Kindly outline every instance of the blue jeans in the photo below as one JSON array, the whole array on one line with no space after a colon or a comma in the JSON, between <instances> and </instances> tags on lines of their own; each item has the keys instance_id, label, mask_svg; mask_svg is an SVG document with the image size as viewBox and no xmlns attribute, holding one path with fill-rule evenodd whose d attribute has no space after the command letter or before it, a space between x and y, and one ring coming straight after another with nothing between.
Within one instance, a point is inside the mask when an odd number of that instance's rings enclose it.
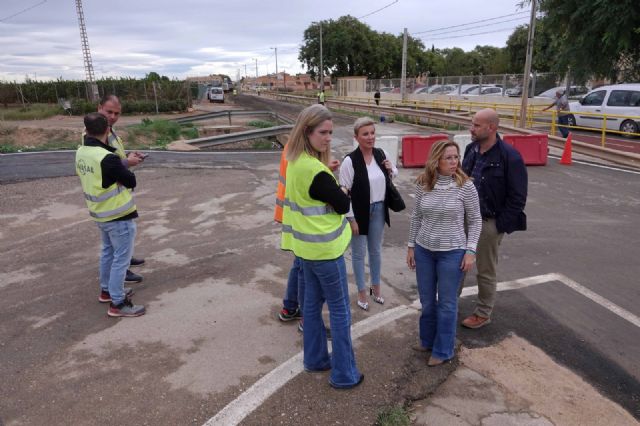
<instances>
[{"instance_id":1,"label":"blue jeans","mask_svg":"<svg viewBox=\"0 0 640 426\"><path fill-rule=\"evenodd\" d=\"M361 374L357 368L350 334L351 317L346 268L344 257L340 257L334 260L320 261L302 260L305 283L305 296L303 309L304 317L303 343L304 349L304 369L314 371L325 370L331 367L330 383L335 387L351 387L359 381ZM332 338L332 357L328 353L327 339L324 323L322 317L322 308L325 301L328 305Z\"/></svg>"},{"instance_id":2,"label":"blue jeans","mask_svg":"<svg viewBox=\"0 0 640 426\"><path fill-rule=\"evenodd\" d=\"M461 249L446 251L430 251L416 244L414 251L416 270L416 276L422 311L419 321L419 333L422 346L426 348L432 348L432 353L436 358L447 360L453 357L455 341L458 303L457 293L462 274L461 265L465 251Z\"/></svg>"},{"instance_id":3,"label":"blue jeans","mask_svg":"<svg viewBox=\"0 0 640 426\"><path fill-rule=\"evenodd\" d=\"M562 137L566 138L570 132L568 128L564 127L564 126L568 125L568 120L569 116L565 114L561 114L563 115L558 115L557 121L558 123L558 129L562 135Z\"/></svg>"},{"instance_id":4,"label":"blue jeans","mask_svg":"<svg viewBox=\"0 0 640 426\"><path fill-rule=\"evenodd\" d=\"M304 278L301 258L295 257L288 276L288 281L284 299L283 300L283 305L287 310L291 312L303 306L304 296Z\"/></svg>"},{"instance_id":5,"label":"blue jeans","mask_svg":"<svg viewBox=\"0 0 640 426\"><path fill-rule=\"evenodd\" d=\"M102 246L100 260L100 284L101 290L109 292L113 304L117 305L124 301L125 297L124 290L124 283L126 272L129 266L133 251L133 246L136 233L136 223L132 220L122 220L124 221L96 222L101 232Z\"/></svg>"},{"instance_id":6,"label":"blue jeans","mask_svg":"<svg viewBox=\"0 0 640 426\"><path fill-rule=\"evenodd\" d=\"M368 247L370 276L372 285L379 285L381 281L380 275L381 271L381 252L385 219L384 201L370 204L369 225L368 234L364 235L352 236L351 244L352 252L352 265L358 290L361 291L365 289L365 257Z\"/></svg>"}]
</instances>

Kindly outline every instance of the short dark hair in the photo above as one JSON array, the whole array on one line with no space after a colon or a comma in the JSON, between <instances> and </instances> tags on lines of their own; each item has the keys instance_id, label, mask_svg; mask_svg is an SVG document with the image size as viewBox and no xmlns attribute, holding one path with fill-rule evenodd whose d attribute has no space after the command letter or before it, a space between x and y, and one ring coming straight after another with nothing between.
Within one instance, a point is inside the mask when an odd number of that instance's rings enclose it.
<instances>
[{"instance_id":1,"label":"short dark hair","mask_svg":"<svg viewBox=\"0 0 640 426\"><path fill-rule=\"evenodd\" d=\"M103 106L106 103L110 101L120 104L120 100L119 99L116 95L110 94L104 94L100 100L99 105Z\"/></svg>"},{"instance_id":2,"label":"short dark hair","mask_svg":"<svg viewBox=\"0 0 640 426\"><path fill-rule=\"evenodd\" d=\"M87 136L98 137L103 136L106 132L108 128L108 122L107 117L100 113L96 112L86 114L84 118L84 123L86 130Z\"/></svg>"}]
</instances>

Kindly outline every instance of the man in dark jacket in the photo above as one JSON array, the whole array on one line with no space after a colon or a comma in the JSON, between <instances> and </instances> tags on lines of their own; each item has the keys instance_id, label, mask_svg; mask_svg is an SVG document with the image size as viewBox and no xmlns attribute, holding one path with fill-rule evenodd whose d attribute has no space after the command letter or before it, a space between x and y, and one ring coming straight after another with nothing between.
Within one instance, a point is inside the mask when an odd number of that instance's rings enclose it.
<instances>
[{"instance_id":1,"label":"man in dark jacket","mask_svg":"<svg viewBox=\"0 0 640 426\"><path fill-rule=\"evenodd\" d=\"M96 222L101 234L102 246L100 257L100 293L97 299L102 303L110 303L107 314L113 317L131 317L143 315L145 311L144 306L132 304L130 297L132 290L124 287L125 274L130 262L136 230L135 219L139 216L130 190L136 187L136 176L124 166L120 157L115 153L116 149L110 146L107 141L109 130L107 117L98 112L87 114L84 119L86 134L83 145L78 148L76 155L76 171L79 176L90 217Z\"/></svg>"},{"instance_id":2,"label":"man in dark jacket","mask_svg":"<svg viewBox=\"0 0 640 426\"><path fill-rule=\"evenodd\" d=\"M497 132L499 125L499 117L494 109L485 109L475 113L470 130L473 142L466 147L462 168L473 180L478 193L483 221L481 233L477 248L477 267L478 301L474 313L463 320L462 325L468 328L479 328L489 324L496 297L498 249L504 234L526 229L526 217L524 211L527 195L527 171L521 156L514 148L503 142Z\"/></svg>"}]
</instances>

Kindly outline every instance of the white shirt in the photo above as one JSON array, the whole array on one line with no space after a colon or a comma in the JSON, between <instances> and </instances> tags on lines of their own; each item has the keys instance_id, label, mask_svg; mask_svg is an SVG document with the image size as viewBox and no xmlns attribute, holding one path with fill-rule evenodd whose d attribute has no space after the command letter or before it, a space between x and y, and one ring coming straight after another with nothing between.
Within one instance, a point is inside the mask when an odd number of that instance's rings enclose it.
<instances>
[{"instance_id":1,"label":"white shirt","mask_svg":"<svg viewBox=\"0 0 640 426\"><path fill-rule=\"evenodd\" d=\"M370 203L384 201L385 198L386 186L385 176L373 157L369 165L365 163L368 176L370 191ZM350 190L353 186L354 172L353 165L350 157L348 156L344 158L344 159L340 167L339 178L340 184ZM392 170L391 177L397 176L398 172L396 167L392 162ZM346 216L349 218L354 216L354 214L351 205L350 209ZM383 149L386 158L389 159L389 154Z\"/></svg>"}]
</instances>

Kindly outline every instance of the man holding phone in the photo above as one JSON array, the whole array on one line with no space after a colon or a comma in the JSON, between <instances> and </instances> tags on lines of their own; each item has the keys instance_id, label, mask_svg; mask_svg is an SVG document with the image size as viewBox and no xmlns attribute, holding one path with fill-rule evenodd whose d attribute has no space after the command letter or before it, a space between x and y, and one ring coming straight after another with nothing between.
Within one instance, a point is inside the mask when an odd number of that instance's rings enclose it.
<instances>
[{"instance_id":1,"label":"man holding phone","mask_svg":"<svg viewBox=\"0 0 640 426\"><path fill-rule=\"evenodd\" d=\"M114 95L105 95L100 101L98 108L98 112L107 117L109 128L108 138L107 141L108 145L115 149L115 154L120 157L124 166L128 168L136 166L144 161L148 155L136 151L126 154L123 141L116 133L113 127L120 117L122 108L119 98ZM140 275L134 273L127 268L125 281L130 282L141 282L144 278ZM131 266L136 266L144 264L145 260L141 258L136 258L132 256L130 263Z\"/></svg>"}]
</instances>

